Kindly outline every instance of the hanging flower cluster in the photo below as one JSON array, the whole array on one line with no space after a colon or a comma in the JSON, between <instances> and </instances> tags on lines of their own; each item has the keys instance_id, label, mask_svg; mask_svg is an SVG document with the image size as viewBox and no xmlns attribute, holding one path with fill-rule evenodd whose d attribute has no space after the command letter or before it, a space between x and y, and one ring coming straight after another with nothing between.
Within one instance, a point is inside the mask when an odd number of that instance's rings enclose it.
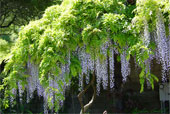
<instances>
[{"instance_id":1,"label":"hanging flower cluster","mask_svg":"<svg viewBox=\"0 0 170 114\"><path fill-rule=\"evenodd\" d=\"M110 88L113 88L114 86L114 67L115 69L114 64L114 52L115 54L114 49L112 46L109 51L110 52L109 59L109 69L110 73L109 71L110 75Z\"/></svg>"},{"instance_id":2,"label":"hanging flower cluster","mask_svg":"<svg viewBox=\"0 0 170 114\"><path fill-rule=\"evenodd\" d=\"M149 28L147 20L145 18L144 23L144 40L143 40L146 47L148 47L150 43L150 38L151 40L150 35Z\"/></svg>"},{"instance_id":3,"label":"hanging flower cluster","mask_svg":"<svg viewBox=\"0 0 170 114\"><path fill-rule=\"evenodd\" d=\"M164 19L162 12L159 9L156 16L156 31L153 32L153 38L156 44L156 49L152 51L154 51L154 55L149 55L149 56L148 60L145 61L146 70L146 74L149 73L150 73L151 67L150 68L151 61L155 58L157 61L157 63L162 65L162 81L165 82L167 78L169 70L170 64L170 52L169 54L170 50L170 45L169 47L170 41L168 37L167 39L166 33ZM151 39L151 35L150 37L151 32L149 31L149 27L147 26L149 26L146 20L144 20L144 37L143 41L145 46L149 48L150 41Z\"/></svg>"},{"instance_id":4,"label":"hanging flower cluster","mask_svg":"<svg viewBox=\"0 0 170 114\"><path fill-rule=\"evenodd\" d=\"M44 113L48 113L47 108L58 107L63 104L63 99L68 82L66 76L70 77L79 76L79 82L80 90L83 90L83 82L90 83L90 74L95 71L97 88L97 92L99 95L102 84L103 89L107 89L110 83L110 88L114 89L114 72L115 68L114 63L114 55L120 55L121 71L124 83L127 79L127 77L130 73L130 64L129 62L130 56L134 56L138 65L141 69L141 73L139 74L141 87L142 89L147 78L153 87L154 81L158 79L150 73L151 69L151 65L153 58L157 59L158 63L160 62L162 66L162 80L165 81L170 68L170 41L167 37L164 20L164 16L159 9L166 7L167 11L169 11L168 6L163 2L170 3L166 0L162 2L159 0L137 0L137 7L135 17L137 26L131 28L131 17L131 12L128 14L130 8L122 3L122 0L118 1L108 0L96 0L98 1L90 0L64 0L63 4L50 7L47 9L42 19L33 22L21 29L17 43L6 66L4 71L6 76L0 89L5 91L3 103L7 106L8 102L9 96L17 95L17 88L18 90L21 103L22 101L23 94L26 90L27 96L27 103L34 97L33 93L37 90L37 95L44 97ZM150 27L156 21L153 35L157 49L151 49L150 44L152 36L151 34ZM28 62L30 59L36 61L39 65ZM144 31L142 42L140 38L142 31ZM154 58L150 52L154 50L155 51ZM78 55L73 53L78 49ZM11 97L10 100L14 101L15 97ZM108 38L113 41L114 42L108 41ZM28 73L29 77L24 76ZM27 67L25 72L24 70L26 65ZM12 88L14 84L15 89Z\"/></svg>"},{"instance_id":5,"label":"hanging flower cluster","mask_svg":"<svg viewBox=\"0 0 170 114\"><path fill-rule=\"evenodd\" d=\"M49 91L45 91L44 87L40 84L39 75L39 71L38 66L34 64L29 61L28 63L27 61L27 71L26 73L30 76L27 79L27 83L28 83L25 88L26 88L26 94L27 92L26 99L27 103L31 102L30 101L34 96L34 92L37 91L37 95L44 98L44 113L48 113L48 102L52 103L51 104L51 108L53 109L54 107L54 103L57 102L59 102L60 105L58 106L62 107L63 105L63 100L65 99L62 100L59 98L58 97L59 101L56 101L56 98L54 98L59 96L55 96L55 94L56 94L60 91L63 96L65 96L65 91L67 87L68 85L69 87L70 82L68 83L67 84L64 77L65 75L66 74L70 72L69 68L70 66L70 55L69 53L67 58L68 64L64 65L61 65L61 74L60 72L59 76L54 76L49 73L48 75L49 81ZM22 102L24 90L22 85L21 85L19 81L17 85L18 87L19 95L20 102ZM10 102L12 103L17 95L17 89L12 89L13 96L10 97ZM48 101L48 99L49 98L52 100Z\"/></svg>"},{"instance_id":6,"label":"hanging flower cluster","mask_svg":"<svg viewBox=\"0 0 170 114\"><path fill-rule=\"evenodd\" d=\"M162 65L162 81L166 81L166 72L169 70L168 67L170 64L169 55L170 57L169 53L170 49L168 45L168 41L169 41L166 36L165 26L162 13L159 10L157 14L156 18L157 16L156 27L156 31L157 35L155 39L155 41L157 45L158 55L156 56L159 56L159 59Z\"/></svg>"},{"instance_id":7,"label":"hanging flower cluster","mask_svg":"<svg viewBox=\"0 0 170 114\"><path fill-rule=\"evenodd\" d=\"M97 86L96 84L97 89L97 93L99 96L100 91L101 83L103 87L103 89L107 89L109 84L108 84L110 81L110 88L113 89L114 85L114 53L115 49L113 47L111 42L107 42L101 47L100 52L101 56L102 54L102 58L97 58L95 61L85 50L87 49L84 47L82 48L78 55L79 55L79 59L81 63L82 69L82 71L80 75L79 76L79 87L81 88L80 91L83 87L83 76L86 76L86 82L88 85L90 76L89 74L94 72L95 70L96 72L96 76ZM109 54L108 52L109 50Z\"/></svg>"},{"instance_id":8,"label":"hanging flower cluster","mask_svg":"<svg viewBox=\"0 0 170 114\"><path fill-rule=\"evenodd\" d=\"M121 54L121 71L123 79L123 81L124 83L127 79L127 77L130 73L130 66L129 62L126 58L126 51L122 51L124 52Z\"/></svg>"},{"instance_id":9,"label":"hanging flower cluster","mask_svg":"<svg viewBox=\"0 0 170 114\"><path fill-rule=\"evenodd\" d=\"M79 59L81 62L82 71L79 75L79 86L81 91L83 87L83 78L85 75L86 81L87 85L88 84L90 80L90 73L94 71L94 61L91 57L89 53L88 55L85 51L85 47L82 47L79 51L78 56L79 54Z\"/></svg>"},{"instance_id":10,"label":"hanging flower cluster","mask_svg":"<svg viewBox=\"0 0 170 114\"><path fill-rule=\"evenodd\" d=\"M141 32L142 29L143 31L143 43L145 47L143 50L142 53L144 53L148 56L145 56L144 65L145 66L141 65L139 66L143 66L141 67L146 68L145 73L141 73L144 74L146 74L147 78L146 76L147 80L153 81L152 80L153 75L151 75L151 68L152 60L155 59L158 64L161 64L162 68L162 81L164 82L166 81L169 74L170 62L170 45L169 35L167 38L167 34L168 36L170 32L166 30L166 26L168 29L169 23L168 25L164 22L166 21L165 18L168 18L163 14L165 13L169 15L170 11L169 9L170 3L168 0L160 1L162 0L138 0L137 3L136 15L134 18L136 24L136 28L137 26ZM144 50L148 50L153 52L152 54L150 53L146 53ZM155 43L156 45L154 46L150 43L151 41ZM140 31L139 33L141 35ZM138 63L140 61L139 59Z\"/></svg>"}]
</instances>

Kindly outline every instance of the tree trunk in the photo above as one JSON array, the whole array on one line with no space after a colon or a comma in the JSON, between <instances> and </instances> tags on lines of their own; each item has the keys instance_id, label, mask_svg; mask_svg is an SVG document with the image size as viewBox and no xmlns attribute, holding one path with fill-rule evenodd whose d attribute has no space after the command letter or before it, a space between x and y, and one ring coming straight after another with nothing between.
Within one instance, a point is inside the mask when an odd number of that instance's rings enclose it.
<instances>
[{"instance_id":1,"label":"tree trunk","mask_svg":"<svg viewBox=\"0 0 170 114\"><path fill-rule=\"evenodd\" d=\"M81 106L81 109L80 114L84 114L92 104L94 101L96 97L96 93L95 80L95 72L94 70L93 75L91 82L83 89L85 90L83 90L78 94L78 98ZM89 103L84 106L82 96L83 98L83 96L90 86L92 86L94 92L92 98L89 102Z\"/></svg>"}]
</instances>

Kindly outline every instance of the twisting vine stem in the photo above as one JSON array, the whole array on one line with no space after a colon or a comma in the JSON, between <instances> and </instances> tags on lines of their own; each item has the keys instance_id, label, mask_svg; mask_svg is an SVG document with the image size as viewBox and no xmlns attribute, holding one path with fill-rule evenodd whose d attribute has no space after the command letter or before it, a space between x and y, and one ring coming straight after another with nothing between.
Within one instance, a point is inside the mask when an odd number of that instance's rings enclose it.
<instances>
[{"instance_id":1,"label":"twisting vine stem","mask_svg":"<svg viewBox=\"0 0 170 114\"><path fill-rule=\"evenodd\" d=\"M78 94L78 98L81 106L81 109L80 114L84 114L87 110L92 104L94 101L96 97L96 93L95 80L95 72L94 70L93 75L91 82L83 89L85 90L83 90ZM82 98L85 93L89 88L91 85L92 87L94 92L92 98L89 102L89 103L84 106L83 102L83 98Z\"/></svg>"}]
</instances>

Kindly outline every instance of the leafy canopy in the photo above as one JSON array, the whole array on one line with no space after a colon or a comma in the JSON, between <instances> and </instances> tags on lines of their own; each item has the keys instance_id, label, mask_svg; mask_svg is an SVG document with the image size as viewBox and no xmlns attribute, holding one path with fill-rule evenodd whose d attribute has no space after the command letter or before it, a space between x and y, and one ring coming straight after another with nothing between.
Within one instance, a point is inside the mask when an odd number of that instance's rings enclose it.
<instances>
[{"instance_id":1,"label":"leafy canopy","mask_svg":"<svg viewBox=\"0 0 170 114\"><path fill-rule=\"evenodd\" d=\"M139 33L139 32L143 26L142 21L144 15L148 20L152 19L154 22L155 17L151 15L155 15L155 11L158 7L164 9L166 13L169 12L168 6L163 5L164 7L162 8L162 2L154 0L138 0L137 5L135 12L136 16L134 18L136 24L131 24L131 18L127 17L133 13L127 11L133 6L124 6L124 0L64 0L61 5L55 5L47 8L43 16L40 20L30 22L27 26L23 27L22 28L19 34L19 37L8 61L4 71L6 75L1 86L2 89L5 89L5 96L4 103L7 108L8 104L8 98L11 93L11 89L14 87L17 88L16 82L19 81L23 82L23 89L26 83L25 68L26 64L29 59L39 65L39 79L44 88L49 89L48 82L49 77L46 75L50 72L54 76L58 76L61 71L60 64L67 64L66 57L70 54L71 63L70 68L70 73L64 76L68 79L78 75L81 71L80 61L75 53L77 49L83 47L85 44L87 53L91 54L94 60L101 56L100 49L103 44L111 39L114 42L112 46L115 47L121 54L126 48L128 53L127 59L130 59L130 56L136 56L138 63L142 70L139 76L141 85L141 91L143 91L144 84L145 80L145 75L153 86L154 80L158 80L154 75L148 76L150 74L145 74L146 67L144 63L148 58L151 53L150 48L153 46L147 47L144 45ZM59 101L59 99L64 99L60 91L56 95L56 101ZM60 105L56 103L57 111ZM61 85L63 84L61 79L60 81ZM150 15L150 11L152 14Z\"/></svg>"}]
</instances>

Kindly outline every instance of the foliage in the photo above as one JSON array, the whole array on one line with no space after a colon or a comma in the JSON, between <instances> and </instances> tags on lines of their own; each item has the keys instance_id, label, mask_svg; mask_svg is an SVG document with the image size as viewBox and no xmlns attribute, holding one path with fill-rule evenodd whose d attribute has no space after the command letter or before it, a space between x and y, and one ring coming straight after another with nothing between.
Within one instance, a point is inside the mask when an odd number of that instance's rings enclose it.
<instances>
[{"instance_id":1,"label":"foliage","mask_svg":"<svg viewBox=\"0 0 170 114\"><path fill-rule=\"evenodd\" d=\"M35 17L37 18L41 17L41 15L45 9L49 6L53 5L54 4L60 4L62 0L11 0L1 0L0 3L1 4L0 11L1 11L0 18L0 28L8 28L12 25L20 26L27 23L31 20L35 18Z\"/></svg>"},{"instance_id":2,"label":"foliage","mask_svg":"<svg viewBox=\"0 0 170 114\"><path fill-rule=\"evenodd\" d=\"M48 7L55 4L59 4L63 1L61 0L1 0L0 3L0 12L1 10L0 19L0 42L2 45L0 51L0 63L4 60L5 60L9 53L12 48L12 44L13 46L15 42L16 41L14 40L18 38L18 34L21 26L28 24L29 21L41 18L43 13L44 13L44 10ZM6 40L7 41L2 41L2 40Z\"/></svg>"},{"instance_id":3,"label":"foliage","mask_svg":"<svg viewBox=\"0 0 170 114\"><path fill-rule=\"evenodd\" d=\"M154 30L153 29L155 28L156 24L156 17L158 10L161 10L161 12L166 13L168 13L169 15L170 11L170 4L168 0L137 0L137 7L134 11L136 14L134 18L133 17L133 22L137 23L136 24L137 31L139 32L141 31L143 26L144 26L144 23L143 23L145 19L149 22L150 29Z\"/></svg>"},{"instance_id":4,"label":"foliage","mask_svg":"<svg viewBox=\"0 0 170 114\"><path fill-rule=\"evenodd\" d=\"M2 36L4 37L0 37L0 63L7 57L10 52L10 50L13 45L13 44L9 37L7 36Z\"/></svg>"},{"instance_id":5,"label":"foliage","mask_svg":"<svg viewBox=\"0 0 170 114\"><path fill-rule=\"evenodd\" d=\"M21 80L23 88L25 88L27 76L24 75L25 71L26 62L31 58L32 63L34 60L39 66L39 79L43 87L49 90L48 82L49 78L47 75L50 72L52 75L57 77L61 71L60 64L67 64L66 58L70 53L70 59L71 63L70 68L70 73L65 75L65 78L71 78L78 75L81 71L81 67L80 62L76 54L77 50L85 45L86 47L86 52L90 54L93 58L95 60L101 56L100 49L103 44L111 39L114 42L111 46L116 48L120 55L126 48L128 56L127 59L130 59L130 56L136 56L137 62L142 70L139 76L140 77L141 93L143 90L143 86L145 82L145 78L149 78L151 84L153 89L154 80L158 81L155 75L147 76L151 73L145 74L146 67L144 63L149 57L152 52L149 47L147 47L144 45L140 35L143 27L143 16L148 20L155 21L155 14L157 9L160 8L166 12L169 12L166 3L162 2L154 0L138 0L137 5L135 12L135 16L133 20L134 24L131 24L131 20L127 16L128 10L130 6L125 6L121 0L64 0L61 5L57 5L47 8L43 16L40 20L32 21L24 27L22 27L17 41L14 49L12 50L11 55L7 64L5 67L4 73L6 76L3 81L3 85L0 86L0 88L5 90L5 97L3 101L4 106L8 108L8 97L12 94L11 91L13 87L17 88L16 82ZM64 99L64 98L59 90L56 95L56 101L55 105L57 111L59 107L58 99ZM62 80L58 81L61 85L63 84Z\"/></svg>"}]
</instances>

